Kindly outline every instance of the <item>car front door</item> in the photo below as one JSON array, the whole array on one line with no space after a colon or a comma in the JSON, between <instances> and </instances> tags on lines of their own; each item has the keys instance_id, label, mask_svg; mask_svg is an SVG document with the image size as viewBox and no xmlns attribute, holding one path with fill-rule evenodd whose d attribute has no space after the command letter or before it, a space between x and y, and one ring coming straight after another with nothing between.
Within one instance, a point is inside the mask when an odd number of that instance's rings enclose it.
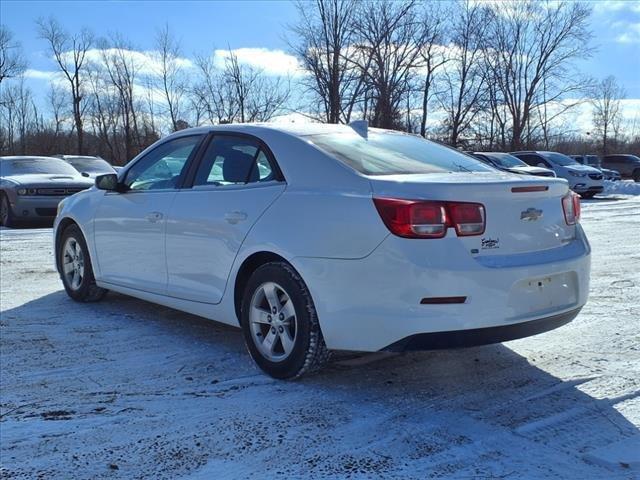
<instances>
[{"instance_id":1,"label":"car front door","mask_svg":"<svg viewBox=\"0 0 640 480\"><path fill-rule=\"evenodd\" d=\"M207 147L191 182L192 188L181 189L176 195L169 214L166 237L168 276L168 294L178 298L207 303L217 303L221 301L234 260L248 232L256 221L284 190L286 185L268 148L254 137L223 134L214 136Z\"/></svg>"},{"instance_id":2,"label":"car front door","mask_svg":"<svg viewBox=\"0 0 640 480\"><path fill-rule=\"evenodd\" d=\"M95 242L101 281L160 294L166 294L167 274L165 254L165 230L168 213L182 179L203 135L176 138L163 143L141 157L128 169L124 178L122 192L106 192L97 209L94 222Z\"/></svg>"}]
</instances>

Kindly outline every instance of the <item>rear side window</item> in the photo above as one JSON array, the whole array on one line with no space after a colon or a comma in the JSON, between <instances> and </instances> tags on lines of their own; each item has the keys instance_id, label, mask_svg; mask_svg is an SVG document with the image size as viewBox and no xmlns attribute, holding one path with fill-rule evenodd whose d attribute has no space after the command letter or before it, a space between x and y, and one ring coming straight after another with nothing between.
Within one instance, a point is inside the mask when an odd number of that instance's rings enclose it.
<instances>
[{"instance_id":1,"label":"rear side window","mask_svg":"<svg viewBox=\"0 0 640 480\"><path fill-rule=\"evenodd\" d=\"M450 148L412 135L388 132L383 133L370 130L366 139L356 133L320 134L306 137L310 142L335 158L359 172L366 175L412 174L447 172L467 172L478 171L491 172L495 170L476 159Z\"/></svg>"},{"instance_id":2,"label":"rear side window","mask_svg":"<svg viewBox=\"0 0 640 480\"><path fill-rule=\"evenodd\" d=\"M197 172L194 183L195 186L210 185L218 186L244 184L269 181L275 179L275 171L268 157L258 142L244 137L224 136L219 136L214 138L207 148Z\"/></svg>"}]
</instances>

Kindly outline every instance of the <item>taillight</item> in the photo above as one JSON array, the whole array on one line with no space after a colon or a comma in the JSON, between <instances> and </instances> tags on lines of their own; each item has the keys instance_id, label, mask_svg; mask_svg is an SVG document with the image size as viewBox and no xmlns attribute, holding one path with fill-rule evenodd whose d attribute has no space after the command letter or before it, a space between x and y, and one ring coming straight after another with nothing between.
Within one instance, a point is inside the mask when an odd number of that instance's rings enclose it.
<instances>
[{"instance_id":1,"label":"taillight","mask_svg":"<svg viewBox=\"0 0 640 480\"><path fill-rule=\"evenodd\" d=\"M569 192L567 195L562 198L562 203L564 214L565 220L568 225L574 225L579 222L581 212L580 199L579 195L578 195L573 192Z\"/></svg>"},{"instance_id":2,"label":"taillight","mask_svg":"<svg viewBox=\"0 0 640 480\"><path fill-rule=\"evenodd\" d=\"M468 236L479 235L485 232L485 213L483 205L475 203L457 203L448 202L447 205L450 215L451 223L455 228L458 236Z\"/></svg>"},{"instance_id":3,"label":"taillight","mask_svg":"<svg viewBox=\"0 0 640 480\"><path fill-rule=\"evenodd\" d=\"M427 201L384 198L374 198L374 203L384 223L393 234L407 238L441 238L445 236L448 228L454 227L458 236L464 236L479 235L485 232L485 214L483 205L475 203Z\"/></svg>"}]
</instances>

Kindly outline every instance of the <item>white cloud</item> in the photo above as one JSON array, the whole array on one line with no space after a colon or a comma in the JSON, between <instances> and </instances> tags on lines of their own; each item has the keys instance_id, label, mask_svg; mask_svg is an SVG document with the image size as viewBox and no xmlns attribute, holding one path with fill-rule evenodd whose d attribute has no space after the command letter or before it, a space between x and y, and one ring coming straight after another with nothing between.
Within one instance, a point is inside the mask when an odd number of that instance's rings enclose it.
<instances>
[{"instance_id":1,"label":"white cloud","mask_svg":"<svg viewBox=\"0 0 640 480\"><path fill-rule=\"evenodd\" d=\"M60 72L54 71L48 71L33 69L27 69L24 73L24 77L27 78L51 81L60 76Z\"/></svg>"},{"instance_id":2,"label":"white cloud","mask_svg":"<svg viewBox=\"0 0 640 480\"><path fill-rule=\"evenodd\" d=\"M273 50L265 48L240 48L231 50L231 51L237 58L239 63L258 68L270 75L289 76L293 77L303 75L304 73L296 57L289 54L281 50ZM224 66L225 59L229 58L230 54L229 50L216 50L214 53L216 64L221 67Z\"/></svg>"},{"instance_id":3,"label":"white cloud","mask_svg":"<svg viewBox=\"0 0 640 480\"><path fill-rule=\"evenodd\" d=\"M630 1L627 0L623 1L600 1L595 3L594 10L596 13L607 12L616 12L623 11L627 10L633 12L640 13L640 2L634 1Z\"/></svg>"},{"instance_id":4,"label":"white cloud","mask_svg":"<svg viewBox=\"0 0 640 480\"><path fill-rule=\"evenodd\" d=\"M618 22L618 27L627 31L624 31L616 37L616 41L620 43L631 44L640 44L640 23L628 23Z\"/></svg>"},{"instance_id":5,"label":"white cloud","mask_svg":"<svg viewBox=\"0 0 640 480\"><path fill-rule=\"evenodd\" d=\"M87 51L86 60L97 64L104 64L104 57L116 55L120 56L135 66L136 70L143 75L151 75L160 71L161 65L158 51L143 51L111 48L109 49L91 49ZM189 58L179 57L174 60L177 67L188 69L194 67L193 63ZM70 55L69 51L66 55Z\"/></svg>"}]
</instances>

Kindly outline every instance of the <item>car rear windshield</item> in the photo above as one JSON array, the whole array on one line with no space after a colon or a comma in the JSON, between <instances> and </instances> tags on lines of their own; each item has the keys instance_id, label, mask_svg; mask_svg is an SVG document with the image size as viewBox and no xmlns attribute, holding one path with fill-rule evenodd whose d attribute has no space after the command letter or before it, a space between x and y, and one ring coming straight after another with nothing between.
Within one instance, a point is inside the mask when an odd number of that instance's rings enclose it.
<instances>
[{"instance_id":1,"label":"car rear windshield","mask_svg":"<svg viewBox=\"0 0 640 480\"><path fill-rule=\"evenodd\" d=\"M541 152L542 155L553 163L562 166L568 166L577 165L578 163L577 161L563 154L558 153L554 152Z\"/></svg>"},{"instance_id":2,"label":"car rear windshield","mask_svg":"<svg viewBox=\"0 0 640 480\"><path fill-rule=\"evenodd\" d=\"M486 155L493 159L496 162L503 167L508 168L517 167L528 166L526 163L514 156L506 153L491 153Z\"/></svg>"},{"instance_id":3,"label":"car rear windshield","mask_svg":"<svg viewBox=\"0 0 640 480\"><path fill-rule=\"evenodd\" d=\"M76 158L68 158L66 161L72 165L77 170L80 172L93 173L113 173L114 171L112 167L104 160L96 158L86 158L78 157Z\"/></svg>"},{"instance_id":4,"label":"car rear windshield","mask_svg":"<svg viewBox=\"0 0 640 480\"><path fill-rule=\"evenodd\" d=\"M475 171L490 172L494 170L476 159L452 149L413 135L389 132L377 132L369 130L367 139L355 133L339 133L311 135L306 137L312 143L348 166L365 175L417 174L422 173L455 172L471 172Z\"/></svg>"},{"instance_id":5,"label":"car rear windshield","mask_svg":"<svg viewBox=\"0 0 640 480\"><path fill-rule=\"evenodd\" d=\"M5 159L0 162L1 171L2 176L11 175L34 174L42 174L65 175L77 176L78 172L73 167L62 160L54 158L49 159L45 158L23 158L19 159Z\"/></svg>"}]
</instances>

